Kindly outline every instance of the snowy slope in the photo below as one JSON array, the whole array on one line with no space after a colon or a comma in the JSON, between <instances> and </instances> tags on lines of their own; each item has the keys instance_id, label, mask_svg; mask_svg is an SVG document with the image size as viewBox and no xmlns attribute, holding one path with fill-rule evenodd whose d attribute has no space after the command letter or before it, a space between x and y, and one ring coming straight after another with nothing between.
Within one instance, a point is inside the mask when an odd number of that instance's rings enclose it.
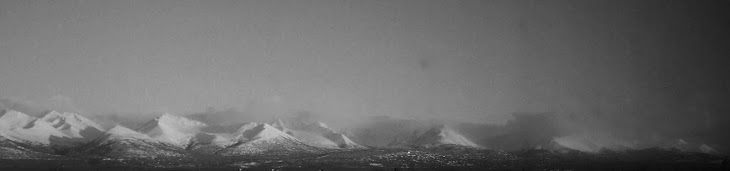
<instances>
[{"instance_id":1,"label":"snowy slope","mask_svg":"<svg viewBox=\"0 0 730 171\"><path fill-rule=\"evenodd\" d=\"M192 120L179 116L169 114L165 114L147 123L142 127L138 131L149 136L154 139L177 146L182 148L186 148L191 142L195 136L199 133L202 128L208 126L203 123L198 121Z\"/></svg>"},{"instance_id":2,"label":"snowy slope","mask_svg":"<svg viewBox=\"0 0 730 171\"><path fill-rule=\"evenodd\" d=\"M204 154L214 154L218 151L225 148L238 143L236 140L237 136L233 134L227 133L198 133L192 138L190 145L185 149L189 150Z\"/></svg>"},{"instance_id":3,"label":"snowy slope","mask_svg":"<svg viewBox=\"0 0 730 171\"><path fill-rule=\"evenodd\" d=\"M187 148L189 150L195 151L199 153L208 154L213 154L218 151L222 149L238 143L238 138L240 137L240 133L237 133L239 129L243 126L235 123L234 125L227 125L225 126L217 125L205 127L198 133L193 137L190 144Z\"/></svg>"},{"instance_id":4,"label":"snowy slope","mask_svg":"<svg viewBox=\"0 0 730 171\"><path fill-rule=\"evenodd\" d=\"M85 117L82 116L76 113L71 113L67 112L61 113L55 111L51 111L44 116L41 120L49 123L58 130L62 132L68 136L74 139L78 139L83 142L87 142L99 137L103 134L104 129L98 124Z\"/></svg>"},{"instance_id":5,"label":"snowy slope","mask_svg":"<svg viewBox=\"0 0 730 171\"><path fill-rule=\"evenodd\" d=\"M77 149L77 154L92 155L114 158L145 158L168 157L181 157L187 155L182 149L164 144L146 135L122 126L116 126L105 132L104 135Z\"/></svg>"},{"instance_id":6,"label":"snowy slope","mask_svg":"<svg viewBox=\"0 0 730 171\"><path fill-rule=\"evenodd\" d=\"M14 110L7 110L0 117L0 134L11 140L19 142L25 142L36 145L65 145L72 142L65 142L70 141L70 137L58 130L49 123L40 120L36 118Z\"/></svg>"},{"instance_id":7,"label":"snowy slope","mask_svg":"<svg viewBox=\"0 0 730 171\"><path fill-rule=\"evenodd\" d=\"M367 148L363 146L356 143L350 139L345 135L341 133L337 133L335 134L330 134L327 136L326 137L330 140L336 143L337 143L338 147L343 148L353 149L354 148Z\"/></svg>"},{"instance_id":8,"label":"snowy slope","mask_svg":"<svg viewBox=\"0 0 730 171\"><path fill-rule=\"evenodd\" d=\"M36 118L14 110L4 110L0 115L0 128L4 129L19 128L25 127L26 125L36 119Z\"/></svg>"},{"instance_id":9,"label":"snowy slope","mask_svg":"<svg viewBox=\"0 0 730 171\"><path fill-rule=\"evenodd\" d=\"M291 131L288 127L290 126L287 124L285 124L284 120L280 119L276 119L273 123L271 123L272 126L288 134L293 134L292 129Z\"/></svg>"},{"instance_id":10,"label":"snowy slope","mask_svg":"<svg viewBox=\"0 0 730 171\"><path fill-rule=\"evenodd\" d=\"M417 138L413 142L413 144L418 145L432 146L445 145L458 145L468 147L480 147L462 135L449 127L443 125L432 128L428 131Z\"/></svg>"},{"instance_id":11,"label":"snowy slope","mask_svg":"<svg viewBox=\"0 0 730 171\"><path fill-rule=\"evenodd\" d=\"M272 126L294 137L308 145L324 148L364 148L364 146L358 144L349 139L348 137L343 134L333 130L323 123L318 121L307 121L291 119L278 119L272 123Z\"/></svg>"},{"instance_id":12,"label":"snowy slope","mask_svg":"<svg viewBox=\"0 0 730 171\"><path fill-rule=\"evenodd\" d=\"M547 149L554 150L570 149L585 152L598 152L602 149L618 150L637 149L637 145L631 142L625 141L615 138L602 137L598 136L582 135L568 135L570 136L555 137L550 144L546 146Z\"/></svg>"},{"instance_id":13,"label":"snowy slope","mask_svg":"<svg viewBox=\"0 0 730 171\"><path fill-rule=\"evenodd\" d=\"M723 154L722 153L718 151L706 144L703 144L698 147L699 151L699 152L707 154L719 155Z\"/></svg>"},{"instance_id":14,"label":"snowy slope","mask_svg":"<svg viewBox=\"0 0 730 171\"><path fill-rule=\"evenodd\" d=\"M595 152L599 151L601 147L586 139L581 137L575 136L566 136L562 137L558 137L554 138L552 142L548 145L543 148L545 148L551 150L563 150L567 149L576 150L584 152ZM538 147L541 148L543 147Z\"/></svg>"},{"instance_id":15,"label":"snowy slope","mask_svg":"<svg viewBox=\"0 0 730 171\"><path fill-rule=\"evenodd\" d=\"M227 156L236 155L257 154L259 153L270 152L279 154L291 152L305 152L315 150L314 148L303 143L292 136L277 129L266 123L250 123L242 126L236 133L235 140L238 142L230 146L217 152L219 154Z\"/></svg>"},{"instance_id":16,"label":"snowy slope","mask_svg":"<svg viewBox=\"0 0 730 171\"><path fill-rule=\"evenodd\" d=\"M281 138L286 139L291 139L296 140L296 138L277 129L268 124L264 123L250 123L240 127L242 128L236 131L241 135L237 140L242 141L250 142Z\"/></svg>"}]
</instances>

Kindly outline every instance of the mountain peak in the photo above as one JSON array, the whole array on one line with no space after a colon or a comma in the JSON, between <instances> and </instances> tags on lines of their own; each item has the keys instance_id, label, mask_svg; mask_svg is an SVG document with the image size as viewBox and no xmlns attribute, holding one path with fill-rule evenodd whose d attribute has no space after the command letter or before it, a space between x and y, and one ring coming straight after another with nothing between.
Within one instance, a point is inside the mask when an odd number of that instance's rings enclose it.
<instances>
[{"instance_id":1,"label":"mountain peak","mask_svg":"<svg viewBox=\"0 0 730 171\"><path fill-rule=\"evenodd\" d=\"M296 117L283 119L281 118L275 120L272 124L272 126L292 136L308 145L327 148L360 148L362 146L353 142L343 134L339 133L326 125L325 123L315 120L307 118L304 119Z\"/></svg>"},{"instance_id":2,"label":"mountain peak","mask_svg":"<svg viewBox=\"0 0 730 171\"><path fill-rule=\"evenodd\" d=\"M43 118L57 116L61 115L62 114L56 111L52 110L48 112L43 116Z\"/></svg>"},{"instance_id":3,"label":"mountain peak","mask_svg":"<svg viewBox=\"0 0 730 171\"><path fill-rule=\"evenodd\" d=\"M60 113L55 111L51 111L46 114L41 120L43 120L47 122L56 122L60 120L68 122L77 122L86 126L90 126L97 129L102 130L104 129L100 126L100 125L84 116L77 113L70 112L66 112Z\"/></svg>"},{"instance_id":4,"label":"mountain peak","mask_svg":"<svg viewBox=\"0 0 730 171\"><path fill-rule=\"evenodd\" d=\"M245 137L250 140L266 139L277 138L279 137L295 139L295 138L266 123L256 123L250 127L249 128L242 132L243 137Z\"/></svg>"},{"instance_id":5,"label":"mountain peak","mask_svg":"<svg viewBox=\"0 0 730 171\"><path fill-rule=\"evenodd\" d=\"M139 132L147 135L154 139L155 139L181 147L187 146L190 141L202 128L208 126L201 122L190 119L180 116L166 113L150 121L140 128L138 130Z\"/></svg>"},{"instance_id":6,"label":"mountain peak","mask_svg":"<svg viewBox=\"0 0 730 171\"><path fill-rule=\"evenodd\" d=\"M57 137L66 138L67 136L63 133L55 129L50 123L42 121L34 117L15 110L6 110L0 118L0 133L7 137L17 141L25 141L38 144L49 145L52 137Z\"/></svg>"},{"instance_id":7,"label":"mountain peak","mask_svg":"<svg viewBox=\"0 0 730 171\"><path fill-rule=\"evenodd\" d=\"M40 120L48 123L56 129L62 132L72 138L79 139L85 141L90 141L102 135L104 130L102 126L95 122L79 114L70 112L66 112L60 113L55 111L51 111L44 115Z\"/></svg>"},{"instance_id":8,"label":"mountain peak","mask_svg":"<svg viewBox=\"0 0 730 171\"><path fill-rule=\"evenodd\" d=\"M305 151L312 150L312 147L306 145L294 137L266 123L249 123L242 126L238 131L239 135L237 140L238 142L219 151L219 154L228 156L231 155L236 155L260 153L267 151L275 151L279 153L298 151Z\"/></svg>"},{"instance_id":9,"label":"mountain peak","mask_svg":"<svg viewBox=\"0 0 730 171\"><path fill-rule=\"evenodd\" d=\"M470 147L480 147L456 131L449 127L445 125L439 125L434 127L419 137L415 140L415 144L422 145L446 145L444 144L458 145Z\"/></svg>"}]
</instances>

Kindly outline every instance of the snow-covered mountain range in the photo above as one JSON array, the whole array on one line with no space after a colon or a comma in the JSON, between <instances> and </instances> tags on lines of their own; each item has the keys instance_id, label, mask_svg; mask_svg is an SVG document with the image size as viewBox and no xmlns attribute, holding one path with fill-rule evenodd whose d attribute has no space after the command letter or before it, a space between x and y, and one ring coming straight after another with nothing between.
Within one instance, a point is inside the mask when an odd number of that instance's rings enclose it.
<instances>
[{"instance_id":1,"label":"snow-covered mountain range","mask_svg":"<svg viewBox=\"0 0 730 171\"><path fill-rule=\"evenodd\" d=\"M47 113L42 118L38 118L13 110L4 110L0 116L0 136L15 142L29 144L27 145L46 147L70 147L88 142L102 135L104 129L94 122L76 113L60 113L53 111Z\"/></svg>"},{"instance_id":2,"label":"snow-covered mountain range","mask_svg":"<svg viewBox=\"0 0 730 171\"><path fill-rule=\"evenodd\" d=\"M278 120L275 124L251 122L231 125L211 125L181 116L169 114L164 114L149 121L137 130L118 125L108 130L91 120L77 113L72 113L51 111L40 117L31 116L18 111L10 110L3 110L0 116L0 149L6 158L13 156L35 156L42 154L51 155L61 152L76 155L87 155L116 158L138 158L181 157L196 153L230 156L256 154L271 152L279 154L290 152L314 152L321 149L364 148L350 140L345 136L327 127L324 123L318 122L314 125L303 124L293 121ZM318 139L330 143L326 146L313 142Z\"/></svg>"},{"instance_id":3,"label":"snow-covered mountain range","mask_svg":"<svg viewBox=\"0 0 730 171\"><path fill-rule=\"evenodd\" d=\"M167 157L180 158L198 154L228 156L263 154L314 153L329 150L352 150L372 148L396 148L458 146L468 148L488 148L499 147L475 142L472 134L465 134L452 125L391 118L377 118L354 129L342 130L335 129L316 119L296 117L281 117L267 123L250 122L222 125L204 122L173 114L164 114L149 121L138 129L132 129L118 125L106 130L96 122L80 114L75 113L50 111L39 117L31 116L15 110L1 110L0 115L0 158L46 158L64 154L88 156L98 156L108 158L154 158ZM559 150L574 150L586 152L597 152L603 148L616 149L634 149L639 147L636 143L601 137L571 135L556 137L543 141L528 144L540 149ZM682 139L666 143L662 148L713 154L720 154L707 144L688 143ZM523 141L509 136L502 136L502 144Z\"/></svg>"}]
</instances>

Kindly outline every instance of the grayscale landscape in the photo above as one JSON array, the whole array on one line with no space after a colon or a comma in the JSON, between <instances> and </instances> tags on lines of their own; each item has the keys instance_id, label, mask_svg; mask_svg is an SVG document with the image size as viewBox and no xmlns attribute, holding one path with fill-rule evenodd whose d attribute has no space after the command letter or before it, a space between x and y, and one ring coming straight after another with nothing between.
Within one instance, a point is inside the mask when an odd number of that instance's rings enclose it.
<instances>
[{"instance_id":1,"label":"grayscale landscape","mask_svg":"<svg viewBox=\"0 0 730 171\"><path fill-rule=\"evenodd\" d=\"M671 168L718 170L726 156L708 145L678 139L665 141L658 144L644 144L577 134L567 135L549 135L544 129L555 129L538 125L553 125L556 115L544 114L519 114L516 121L503 126L451 123L447 124L381 116L367 119L362 127L357 126L341 132L331 128L311 114L303 113L276 118L269 122L250 122L221 125L197 120L201 115L182 116L170 114L158 116L135 129L119 125L106 129L84 116L76 113L51 111L39 118L13 110L4 110L0 118L2 125L2 156L0 168L26 170L61 169L65 170L126 169L181 169L185 170L204 169L209 170L264 169L274 168L288 170L343 169L360 169L389 170L394 168L427 170L454 169L461 170L478 169L501 170L545 169L588 170L639 170L644 169L661 170ZM496 132L491 136L485 136L483 132ZM524 132L547 135L537 137ZM470 131L478 134L462 134Z\"/></svg>"},{"instance_id":2,"label":"grayscale landscape","mask_svg":"<svg viewBox=\"0 0 730 171\"><path fill-rule=\"evenodd\" d=\"M436 170L730 170L730 72L727 57L730 52L730 2L719 0L696 1L506 0L470 0L448 1L426 0L313 0L267 1L223 0L4 0L0 2L0 170Z\"/></svg>"}]
</instances>

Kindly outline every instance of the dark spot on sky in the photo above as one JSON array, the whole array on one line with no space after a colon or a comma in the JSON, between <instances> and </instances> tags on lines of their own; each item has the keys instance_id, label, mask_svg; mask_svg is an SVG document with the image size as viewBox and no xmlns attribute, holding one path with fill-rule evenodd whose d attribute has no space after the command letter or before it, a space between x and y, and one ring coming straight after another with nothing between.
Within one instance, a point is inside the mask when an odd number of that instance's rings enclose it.
<instances>
[{"instance_id":1,"label":"dark spot on sky","mask_svg":"<svg viewBox=\"0 0 730 171\"><path fill-rule=\"evenodd\" d=\"M423 59L423 58L419 60L419 68L424 70L428 69L431 65L431 64L430 60L426 59Z\"/></svg>"}]
</instances>

